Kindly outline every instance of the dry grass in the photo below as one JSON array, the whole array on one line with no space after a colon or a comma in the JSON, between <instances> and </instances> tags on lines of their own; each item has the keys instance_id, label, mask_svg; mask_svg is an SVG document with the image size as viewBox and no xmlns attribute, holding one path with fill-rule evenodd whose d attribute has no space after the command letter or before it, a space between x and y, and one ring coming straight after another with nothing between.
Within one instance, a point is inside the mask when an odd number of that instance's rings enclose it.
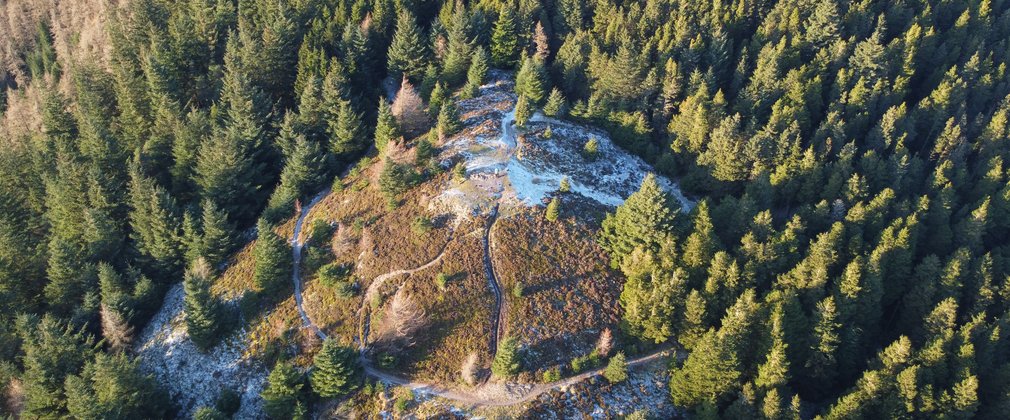
<instances>
[{"instance_id":1,"label":"dry grass","mask_svg":"<svg viewBox=\"0 0 1010 420\"><path fill-rule=\"evenodd\" d=\"M618 275L607 268L605 252L597 246L594 240L595 231L585 224L564 216L554 223L544 221L542 208L533 208L498 221L493 234L495 241L494 263L507 301L505 323L507 335L518 337L520 342L527 347L526 362L529 367L546 368L554 364L563 363L592 350L602 330L613 327L619 319L618 297L622 288ZM512 294L517 282L521 282L523 291L522 298Z\"/></svg>"}]
</instances>

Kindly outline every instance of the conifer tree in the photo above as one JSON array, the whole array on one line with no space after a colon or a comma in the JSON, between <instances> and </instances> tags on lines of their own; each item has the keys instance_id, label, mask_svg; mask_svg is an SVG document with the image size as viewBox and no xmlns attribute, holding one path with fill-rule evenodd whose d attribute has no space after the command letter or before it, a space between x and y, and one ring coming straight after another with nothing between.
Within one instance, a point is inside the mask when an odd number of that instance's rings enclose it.
<instances>
[{"instance_id":1,"label":"conifer tree","mask_svg":"<svg viewBox=\"0 0 1010 420\"><path fill-rule=\"evenodd\" d=\"M546 115L554 117L563 117L567 111L567 106L564 97L559 89L555 87L551 91L544 106L543 110Z\"/></svg>"},{"instance_id":2,"label":"conifer tree","mask_svg":"<svg viewBox=\"0 0 1010 420\"><path fill-rule=\"evenodd\" d=\"M387 66L389 72L395 77L403 77L418 81L423 76L428 63L429 55L426 42L424 42L420 30L417 26L414 16L408 10L401 10L397 16L396 25L396 30L389 48Z\"/></svg>"},{"instance_id":3,"label":"conifer tree","mask_svg":"<svg viewBox=\"0 0 1010 420\"><path fill-rule=\"evenodd\" d=\"M439 112L436 127L439 138L443 140L456 133L460 130L462 124L459 119L456 107L451 101L447 101L443 103Z\"/></svg>"},{"instance_id":4,"label":"conifer tree","mask_svg":"<svg viewBox=\"0 0 1010 420\"><path fill-rule=\"evenodd\" d=\"M234 240L237 235L234 229L228 220L228 215L222 210L218 208L212 200L204 200L202 207L202 230L200 254L210 266L214 270L226 262L234 248Z\"/></svg>"},{"instance_id":5,"label":"conifer tree","mask_svg":"<svg viewBox=\"0 0 1010 420\"><path fill-rule=\"evenodd\" d=\"M128 359L125 354L111 355L99 352L93 361L87 363L80 374L67 377L64 387L67 397L67 406L70 416L77 418L160 418L169 415L169 405L166 397L152 376L145 375L140 370L138 361Z\"/></svg>"},{"instance_id":6,"label":"conifer tree","mask_svg":"<svg viewBox=\"0 0 1010 420\"><path fill-rule=\"evenodd\" d=\"M428 111L430 116L434 118L437 117L444 103L450 102L450 99L446 90L441 82L437 82L430 94L428 104Z\"/></svg>"},{"instance_id":7,"label":"conifer tree","mask_svg":"<svg viewBox=\"0 0 1010 420\"><path fill-rule=\"evenodd\" d=\"M545 219L551 222L555 222L558 218L560 213L560 200L555 196L550 202L546 208L545 215Z\"/></svg>"},{"instance_id":8,"label":"conifer tree","mask_svg":"<svg viewBox=\"0 0 1010 420\"><path fill-rule=\"evenodd\" d=\"M442 77L449 88L455 89L464 83L468 67L470 67L471 57L474 49L471 39L470 32L469 15L462 1L446 2L445 8L454 3L455 7L449 22L445 22L447 29L447 45L442 67Z\"/></svg>"},{"instance_id":9,"label":"conifer tree","mask_svg":"<svg viewBox=\"0 0 1010 420\"><path fill-rule=\"evenodd\" d=\"M16 319L16 330L21 341L22 361L25 370L21 377L25 397L21 415L38 418L57 418L67 416L65 395L63 384L66 376L78 374L86 363L95 353L95 344L92 338L84 332L47 314L40 317L33 315L22 315Z\"/></svg>"},{"instance_id":10,"label":"conifer tree","mask_svg":"<svg viewBox=\"0 0 1010 420\"><path fill-rule=\"evenodd\" d=\"M529 119L533 114L535 110L535 106L525 95L520 95L517 100L515 107L515 124L519 127L525 127Z\"/></svg>"},{"instance_id":11,"label":"conifer tree","mask_svg":"<svg viewBox=\"0 0 1010 420\"><path fill-rule=\"evenodd\" d=\"M349 164L358 153L365 149L365 140L361 117L354 109L350 101L344 100L339 103L339 107L335 119L330 121L328 131L331 138L330 143L330 150L338 161L345 164Z\"/></svg>"},{"instance_id":12,"label":"conifer tree","mask_svg":"<svg viewBox=\"0 0 1010 420\"><path fill-rule=\"evenodd\" d=\"M467 72L467 80L465 85L461 92L461 97L464 99L475 97L479 95L479 89L484 83L487 76L489 60L486 50L481 46L477 46L474 51L470 66Z\"/></svg>"},{"instance_id":13,"label":"conifer tree","mask_svg":"<svg viewBox=\"0 0 1010 420\"><path fill-rule=\"evenodd\" d=\"M265 295L274 296L286 286L291 275L292 265L290 249L282 238L274 232L272 228L265 220L261 219L257 225L258 235L254 251L256 260L253 280L257 288Z\"/></svg>"},{"instance_id":14,"label":"conifer tree","mask_svg":"<svg viewBox=\"0 0 1010 420\"><path fill-rule=\"evenodd\" d=\"M267 385L260 394L264 401L264 412L270 417L276 419L289 419L294 417L296 405L302 401L302 376L289 362L279 361L271 371L267 379Z\"/></svg>"},{"instance_id":15,"label":"conifer tree","mask_svg":"<svg viewBox=\"0 0 1010 420\"><path fill-rule=\"evenodd\" d=\"M184 306L187 330L193 343L201 350L206 351L216 344L223 326L223 310L217 298L211 295L210 288L212 280L212 271L206 260L200 258L195 261L185 274L183 284L185 293Z\"/></svg>"},{"instance_id":16,"label":"conifer tree","mask_svg":"<svg viewBox=\"0 0 1010 420\"><path fill-rule=\"evenodd\" d=\"M521 366L521 362L519 358L516 339L509 337L499 343L495 357L492 363L491 370L494 375L503 378L509 378L515 375L519 372Z\"/></svg>"},{"instance_id":17,"label":"conifer tree","mask_svg":"<svg viewBox=\"0 0 1010 420\"><path fill-rule=\"evenodd\" d=\"M649 174L644 178L638 191L634 193L613 213L608 214L603 221L599 238L601 244L610 254L612 267L619 267L623 259L637 247L656 253L668 239L674 220L674 213L669 207L669 199L659 186L653 174Z\"/></svg>"},{"instance_id":18,"label":"conifer tree","mask_svg":"<svg viewBox=\"0 0 1010 420\"><path fill-rule=\"evenodd\" d=\"M547 75L543 62L538 59L530 57L526 57L522 60L522 64L516 75L515 91L518 96L526 96L533 104L540 104L545 98L547 94Z\"/></svg>"},{"instance_id":19,"label":"conifer tree","mask_svg":"<svg viewBox=\"0 0 1010 420\"><path fill-rule=\"evenodd\" d=\"M694 226L693 232L688 237L684 246L682 261L689 270L693 270L699 275L704 268L711 262L714 255L721 247L715 234L711 217L709 213L709 202L702 200L695 209L695 214L693 222Z\"/></svg>"},{"instance_id":20,"label":"conifer tree","mask_svg":"<svg viewBox=\"0 0 1010 420\"><path fill-rule=\"evenodd\" d=\"M310 376L313 391L321 397L330 398L342 396L360 387L360 369L358 365L356 352L350 348L342 346L331 338L324 341L321 351L313 358L314 363Z\"/></svg>"},{"instance_id":21,"label":"conifer tree","mask_svg":"<svg viewBox=\"0 0 1010 420\"><path fill-rule=\"evenodd\" d=\"M518 25L514 10L514 6L507 6L501 8L497 21L495 22L491 40L491 56L495 66L504 69L511 69L515 67L518 62L521 49L519 43Z\"/></svg>"},{"instance_id":22,"label":"conifer tree","mask_svg":"<svg viewBox=\"0 0 1010 420\"><path fill-rule=\"evenodd\" d=\"M623 352L619 352L612 357L611 357L604 371L604 377L611 383L619 383L628 379L628 374L627 370L628 368L625 356Z\"/></svg>"},{"instance_id":23,"label":"conifer tree","mask_svg":"<svg viewBox=\"0 0 1010 420\"><path fill-rule=\"evenodd\" d=\"M398 141L402 136L397 122L388 103L383 99L379 99L378 114L374 138L376 147L380 152L385 150L386 146L392 141Z\"/></svg>"}]
</instances>

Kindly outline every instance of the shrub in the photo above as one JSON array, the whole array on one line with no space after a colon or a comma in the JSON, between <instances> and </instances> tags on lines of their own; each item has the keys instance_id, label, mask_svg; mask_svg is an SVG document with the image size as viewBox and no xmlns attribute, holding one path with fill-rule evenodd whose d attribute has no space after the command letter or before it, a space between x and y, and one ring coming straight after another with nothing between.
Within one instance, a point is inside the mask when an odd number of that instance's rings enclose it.
<instances>
[{"instance_id":1,"label":"shrub","mask_svg":"<svg viewBox=\"0 0 1010 420\"><path fill-rule=\"evenodd\" d=\"M571 188L570 183L567 177L563 177L560 182L559 188L559 192L566 193L570 192Z\"/></svg>"},{"instance_id":2,"label":"shrub","mask_svg":"<svg viewBox=\"0 0 1010 420\"><path fill-rule=\"evenodd\" d=\"M525 291L522 282L517 281L514 285L512 289L512 294L515 298L519 298L523 297Z\"/></svg>"},{"instance_id":3,"label":"shrub","mask_svg":"<svg viewBox=\"0 0 1010 420\"><path fill-rule=\"evenodd\" d=\"M328 288L334 289L340 297L350 297L353 293L353 279L352 274L353 270L353 266L349 264L330 263L323 266L318 270L317 277L321 284Z\"/></svg>"},{"instance_id":4,"label":"shrub","mask_svg":"<svg viewBox=\"0 0 1010 420\"><path fill-rule=\"evenodd\" d=\"M448 276L444 273L439 273L435 278L435 282L439 289L440 290L444 291L446 289L448 281Z\"/></svg>"},{"instance_id":5,"label":"shrub","mask_svg":"<svg viewBox=\"0 0 1010 420\"><path fill-rule=\"evenodd\" d=\"M310 226L310 234L309 239L311 243L318 246L326 243L330 241L335 230L335 227L325 220L321 219L315 219Z\"/></svg>"},{"instance_id":6,"label":"shrub","mask_svg":"<svg viewBox=\"0 0 1010 420\"><path fill-rule=\"evenodd\" d=\"M453 169L454 175L458 181L464 181L466 177L466 167L465 162L461 161L456 163Z\"/></svg>"},{"instance_id":7,"label":"shrub","mask_svg":"<svg viewBox=\"0 0 1010 420\"><path fill-rule=\"evenodd\" d=\"M543 377L542 379L544 383L550 383L555 382L561 380L561 371L559 367L553 367L548 369L543 372Z\"/></svg>"},{"instance_id":8,"label":"shrub","mask_svg":"<svg viewBox=\"0 0 1010 420\"><path fill-rule=\"evenodd\" d=\"M415 398L412 390L408 389L406 392L402 392L397 398L395 402L394 407L397 412L402 412L406 411L409 406L413 403Z\"/></svg>"},{"instance_id":9,"label":"shrub","mask_svg":"<svg viewBox=\"0 0 1010 420\"><path fill-rule=\"evenodd\" d=\"M598 151L599 143L595 137L591 137L583 146L583 154L586 159L591 160L595 160L598 155Z\"/></svg>"},{"instance_id":10,"label":"shrub","mask_svg":"<svg viewBox=\"0 0 1010 420\"><path fill-rule=\"evenodd\" d=\"M551 139L552 137L552 129L550 125L543 131L543 137L546 139Z\"/></svg>"},{"instance_id":11,"label":"shrub","mask_svg":"<svg viewBox=\"0 0 1010 420\"><path fill-rule=\"evenodd\" d=\"M427 217L423 216L418 216L411 222L411 229L414 234L418 236L424 235L428 233L433 229L433 225L431 220Z\"/></svg>"},{"instance_id":12,"label":"shrub","mask_svg":"<svg viewBox=\"0 0 1010 420\"><path fill-rule=\"evenodd\" d=\"M571 361L571 365L572 373L575 374L581 373L586 370L594 368L600 364L600 356L594 351L589 354L577 357Z\"/></svg>"}]
</instances>

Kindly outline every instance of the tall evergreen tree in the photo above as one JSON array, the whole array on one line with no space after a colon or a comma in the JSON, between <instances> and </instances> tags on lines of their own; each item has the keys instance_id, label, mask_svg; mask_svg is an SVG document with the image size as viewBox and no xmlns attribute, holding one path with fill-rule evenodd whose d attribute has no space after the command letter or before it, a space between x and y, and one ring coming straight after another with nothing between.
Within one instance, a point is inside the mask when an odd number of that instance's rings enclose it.
<instances>
[{"instance_id":1,"label":"tall evergreen tree","mask_svg":"<svg viewBox=\"0 0 1010 420\"><path fill-rule=\"evenodd\" d=\"M413 16L408 10L401 10L397 16L396 25L396 30L389 48L387 67L389 72L395 77L405 77L418 82L423 75L429 59L429 52Z\"/></svg>"},{"instance_id":2,"label":"tall evergreen tree","mask_svg":"<svg viewBox=\"0 0 1010 420\"><path fill-rule=\"evenodd\" d=\"M211 294L210 290L212 279L212 271L205 259L198 259L186 272L183 282L185 293L184 306L187 331L192 341L199 349L206 351L218 343L223 326L223 309L218 299Z\"/></svg>"},{"instance_id":3,"label":"tall evergreen tree","mask_svg":"<svg viewBox=\"0 0 1010 420\"><path fill-rule=\"evenodd\" d=\"M310 379L313 391L321 397L326 398L331 398L344 395L360 387L361 373L358 365L356 352L350 348L342 346L332 339L328 339L323 342L322 350L314 357L313 369L310 374Z\"/></svg>"},{"instance_id":4,"label":"tall evergreen tree","mask_svg":"<svg viewBox=\"0 0 1010 420\"><path fill-rule=\"evenodd\" d=\"M290 249L282 238L274 232L272 228L266 221L261 219L257 226L258 236L254 250L256 261L253 280L257 288L267 296L278 294L287 284L291 274L292 264L290 253Z\"/></svg>"},{"instance_id":5,"label":"tall evergreen tree","mask_svg":"<svg viewBox=\"0 0 1010 420\"><path fill-rule=\"evenodd\" d=\"M648 251L655 253L669 240L674 220L674 212L670 208L669 198L661 189L653 174L648 174L643 180L639 190L631 195L614 213L608 213L602 224L599 240L601 244L610 254L612 267L619 267L624 258L636 248L641 247Z\"/></svg>"},{"instance_id":6,"label":"tall evergreen tree","mask_svg":"<svg viewBox=\"0 0 1010 420\"><path fill-rule=\"evenodd\" d=\"M500 68L509 69L514 68L519 61L521 50L519 42L519 31L517 19L515 15L514 6L503 6L499 12L498 18L494 25L491 41L491 55L494 65Z\"/></svg>"}]
</instances>

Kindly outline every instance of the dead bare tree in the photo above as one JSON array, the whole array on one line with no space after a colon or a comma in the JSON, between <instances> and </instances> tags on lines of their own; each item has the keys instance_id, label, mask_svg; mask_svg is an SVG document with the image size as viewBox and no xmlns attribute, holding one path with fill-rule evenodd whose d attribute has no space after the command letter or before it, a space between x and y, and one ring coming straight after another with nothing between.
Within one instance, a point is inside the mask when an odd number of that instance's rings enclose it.
<instances>
[{"instance_id":1,"label":"dead bare tree","mask_svg":"<svg viewBox=\"0 0 1010 420\"><path fill-rule=\"evenodd\" d=\"M612 332L610 328L605 328L600 334L596 344L596 350L598 355L602 357L608 356L613 347L613 341Z\"/></svg>"},{"instance_id":2,"label":"dead bare tree","mask_svg":"<svg viewBox=\"0 0 1010 420\"><path fill-rule=\"evenodd\" d=\"M110 308L106 305L102 304L100 307L100 318L103 336L111 351L116 352L121 352L126 350L132 342L134 330L120 313Z\"/></svg>"},{"instance_id":3,"label":"dead bare tree","mask_svg":"<svg viewBox=\"0 0 1010 420\"><path fill-rule=\"evenodd\" d=\"M425 131L429 125L429 119L424 102L407 78L405 76L401 83L401 87L394 101L391 106L391 110L399 125L408 139L415 137Z\"/></svg>"},{"instance_id":4,"label":"dead bare tree","mask_svg":"<svg viewBox=\"0 0 1010 420\"><path fill-rule=\"evenodd\" d=\"M381 341L391 350L399 350L412 346L416 343L416 333L427 325L428 321L427 316L423 308L408 295L406 288L401 286L394 295L384 320L383 332Z\"/></svg>"},{"instance_id":5,"label":"dead bare tree","mask_svg":"<svg viewBox=\"0 0 1010 420\"><path fill-rule=\"evenodd\" d=\"M471 386L475 385L478 379L477 375L479 370L478 363L478 357L475 352L471 352L463 363L461 370L461 375L464 382Z\"/></svg>"}]
</instances>

